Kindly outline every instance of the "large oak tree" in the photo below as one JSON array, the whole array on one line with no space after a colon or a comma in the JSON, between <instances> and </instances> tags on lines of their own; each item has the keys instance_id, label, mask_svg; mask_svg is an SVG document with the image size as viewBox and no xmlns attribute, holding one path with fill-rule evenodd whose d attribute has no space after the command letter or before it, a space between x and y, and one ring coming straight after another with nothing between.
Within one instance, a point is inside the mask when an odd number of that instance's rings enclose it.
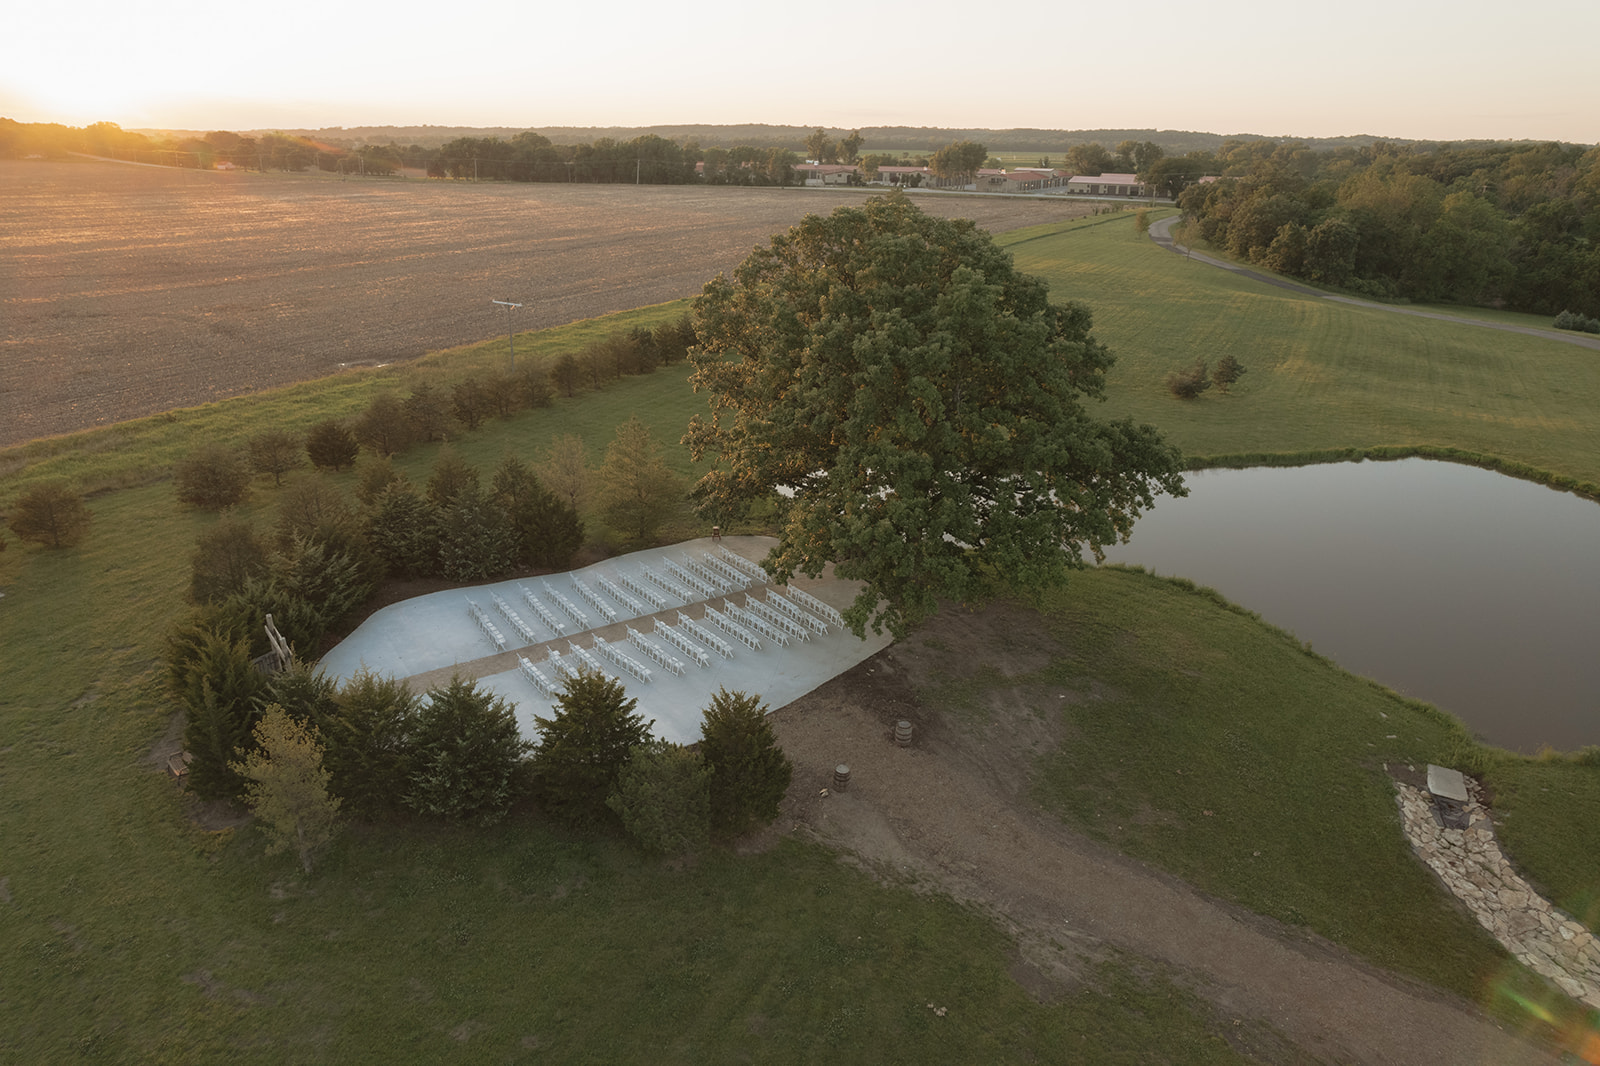
<instances>
[{"instance_id":1,"label":"large oak tree","mask_svg":"<svg viewBox=\"0 0 1600 1066\"><path fill-rule=\"evenodd\" d=\"M1016 271L1009 256L971 222L927 217L900 193L825 217L811 216L751 255L732 275L714 278L694 304L699 340L692 383L709 395L710 417L693 419L685 439L696 458L716 461L694 490L698 503L717 508L790 493L782 536L765 564L780 581L798 572L815 576L831 561L839 576L867 582L846 618L858 635L869 623L898 633L934 609L938 600L979 594L991 576L1019 591L1055 586L1091 552L1127 536L1136 517L1161 492L1183 495L1179 453L1150 426L1091 418L1085 401L1101 399L1111 353L1090 335L1091 313L1079 304L1052 304L1045 283Z\"/></svg>"}]
</instances>

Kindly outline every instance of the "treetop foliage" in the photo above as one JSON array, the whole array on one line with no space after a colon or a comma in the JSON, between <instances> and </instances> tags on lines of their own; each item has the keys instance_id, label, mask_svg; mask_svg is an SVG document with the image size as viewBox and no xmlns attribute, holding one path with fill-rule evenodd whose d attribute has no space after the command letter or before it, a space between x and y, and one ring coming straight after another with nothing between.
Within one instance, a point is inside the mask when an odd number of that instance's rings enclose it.
<instances>
[{"instance_id":1,"label":"treetop foliage","mask_svg":"<svg viewBox=\"0 0 1600 1066\"><path fill-rule=\"evenodd\" d=\"M1159 492L1183 494L1179 455L1152 427L1090 418L1083 402L1101 398L1112 355L1090 334L1091 312L1077 304L1050 304L1045 283L1016 271L1009 256L970 221L930 218L900 193L821 216L812 215L752 254L732 275L714 278L694 303L699 344L691 382L709 398L710 418L694 417L685 438L694 457L716 463L693 490L701 507L727 507L769 497L788 511L780 541L764 564L782 581L799 572L814 576L833 561L840 576L867 582L846 618L858 635L870 623L897 632L934 610L938 599L976 596L993 576L1019 591L1056 585L1090 552L1127 536L1134 520Z\"/></svg>"}]
</instances>

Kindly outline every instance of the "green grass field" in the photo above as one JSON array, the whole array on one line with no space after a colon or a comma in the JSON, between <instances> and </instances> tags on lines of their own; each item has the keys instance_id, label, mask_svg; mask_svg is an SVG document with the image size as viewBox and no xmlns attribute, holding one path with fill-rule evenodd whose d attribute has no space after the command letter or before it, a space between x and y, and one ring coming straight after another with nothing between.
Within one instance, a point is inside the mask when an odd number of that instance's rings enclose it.
<instances>
[{"instance_id":1,"label":"green grass field","mask_svg":"<svg viewBox=\"0 0 1600 1066\"><path fill-rule=\"evenodd\" d=\"M1600 421L1592 417L1600 390L1600 353L1571 344L1332 303L1276 289L1164 251L1136 233L1132 221L1067 230L1051 237L1025 230L1002 237L1020 268L1049 280L1053 298L1082 301L1094 310L1096 333L1119 357L1109 382L1107 412L1155 423L1190 456L1294 454L1384 446L1457 448L1520 463L1590 483L1600 483ZM1176 399L1163 387L1164 374L1201 358L1212 364L1229 353L1249 370L1228 396L1212 390L1191 403ZM1528 325L1547 328L1545 319L1525 316Z\"/></svg>"},{"instance_id":2,"label":"green grass field","mask_svg":"<svg viewBox=\"0 0 1600 1066\"><path fill-rule=\"evenodd\" d=\"M0 452L0 502L42 477L64 476L93 490L94 527L81 549L50 553L10 541L0 565L0 948L8 961L0 1002L0 1058L9 1061L728 1061L1035 1061L1078 1047L1082 1062L1233 1061L1225 1021L1135 960L1108 963L1092 983L1048 1004L1035 1003L1005 973L1013 948L990 923L950 903L874 883L815 848L790 842L757 857L714 852L681 869L643 861L617 843L564 837L527 815L489 832L395 823L352 830L308 880L287 856L267 860L253 830L205 831L147 753L172 720L158 668L164 630L182 610L189 546L214 517L178 507L165 469L201 439L241 440L270 425L298 428L361 408L373 391L453 378L505 359L504 337L468 349ZM1282 634L1175 584L1106 571L1085 575L1047 607L1048 625L1072 632L1083 653L1049 668L1077 686L1099 681L1122 694L1075 724L1095 741L1045 758L1038 769L1038 798L1069 821L1221 895L1345 943L1369 958L1491 1002L1494 983L1531 988L1407 859L1378 762L1462 755L1479 760L1508 817L1505 839L1530 876L1589 918L1600 880L1600 771L1568 759L1524 759L1469 750L1450 724L1303 653ZM1427 443L1465 448L1600 481L1600 441L1581 416L1600 400L1600 356L1558 344L1330 305L1260 288L1152 248L1122 215L1009 238L1020 265L1095 308L1098 332L1119 354L1104 412L1157 422L1188 452L1201 455ZM454 445L485 468L507 450L532 458L556 434L578 433L597 461L616 425L638 412L688 474L678 435L699 404L673 367L483 428ZM1173 365L1230 351L1251 370L1235 393L1182 404L1159 381ZM546 358L611 330L681 314L680 303L518 339L519 352ZM1175 758L1253 782L1251 797L1219 796L1163 772ZM1302 833L1332 802L1346 827L1333 842ZM1405 717L1394 742L1374 735L1376 710ZM401 468L424 477L437 447L406 452ZM265 513L278 494L262 479L244 513ZM1118 817L1144 804L1165 815L1146 824Z\"/></svg>"}]
</instances>

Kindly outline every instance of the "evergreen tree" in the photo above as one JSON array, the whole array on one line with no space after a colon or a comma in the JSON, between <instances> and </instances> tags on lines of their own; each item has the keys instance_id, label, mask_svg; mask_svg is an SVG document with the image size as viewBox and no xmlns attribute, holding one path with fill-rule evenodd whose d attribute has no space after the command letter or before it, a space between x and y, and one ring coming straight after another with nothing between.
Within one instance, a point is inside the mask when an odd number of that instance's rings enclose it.
<instances>
[{"instance_id":1,"label":"evergreen tree","mask_svg":"<svg viewBox=\"0 0 1600 1066\"><path fill-rule=\"evenodd\" d=\"M397 809L410 786L421 702L400 680L379 676L363 669L348 681L335 698L336 707L323 732L327 745L327 763L333 775L333 787L351 812L368 817Z\"/></svg>"},{"instance_id":2,"label":"evergreen tree","mask_svg":"<svg viewBox=\"0 0 1600 1066\"><path fill-rule=\"evenodd\" d=\"M440 574L459 583L477 581L505 572L511 568L514 555L514 539L505 515L474 483L459 493L449 505L442 508L439 520L439 554Z\"/></svg>"},{"instance_id":3,"label":"evergreen tree","mask_svg":"<svg viewBox=\"0 0 1600 1066\"><path fill-rule=\"evenodd\" d=\"M572 508L547 488L524 462L508 453L497 469L492 482L493 501L501 508L514 541L514 558L518 565L557 568L564 567L582 542L583 526Z\"/></svg>"},{"instance_id":4,"label":"evergreen tree","mask_svg":"<svg viewBox=\"0 0 1600 1066\"><path fill-rule=\"evenodd\" d=\"M317 469L341 470L354 464L359 452L359 444L354 434L338 420L327 420L312 427L307 434L306 449L308 457Z\"/></svg>"},{"instance_id":5,"label":"evergreen tree","mask_svg":"<svg viewBox=\"0 0 1600 1066\"><path fill-rule=\"evenodd\" d=\"M267 565L268 551L249 524L226 515L199 537L191 561L191 598L197 603L218 602L241 590L250 579L263 575Z\"/></svg>"},{"instance_id":6,"label":"evergreen tree","mask_svg":"<svg viewBox=\"0 0 1600 1066\"><path fill-rule=\"evenodd\" d=\"M257 700L264 688L266 677L252 665L249 642L215 631L202 638L195 657L188 663L180 681L188 719L184 735L185 748L191 756L188 774L188 787L204 799L236 799L243 793L244 781L233 765L247 753L259 712Z\"/></svg>"},{"instance_id":7,"label":"evergreen tree","mask_svg":"<svg viewBox=\"0 0 1600 1066\"><path fill-rule=\"evenodd\" d=\"M379 494L366 521L366 536L371 547L392 573L402 577L426 576L437 573L439 566L439 514L437 508L406 481L396 481Z\"/></svg>"},{"instance_id":8,"label":"evergreen tree","mask_svg":"<svg viewBox=\"0 0 1600 1066\"><path fill-rule=\"evenodd\" d=\"M607 799L617 786L618 778L633 749L649 739L652 723L636 713L637 700L628 698L621 683L603 674L587 671L567 681L558 699L554 718L535 718L541 732L532 758L536 793L544 810L575 825L603 821L608 815Z\"/></svg>"},{"instance_id":9,"label":"evergreen tree","mask_svg":"<svg viewBox=\"0 0 1600 1066\"><path fill-rule=\"evenodd\" d=\"M426 815L487 825L501 820L524 786L522 767L531 745L521 738L513 710L504 700L457 677L447 688L430 690L418 714L412 749L414 754L405 802L414 810Z\"/></svg>"},{"instance_id":10,"label":"evergreen tree","mask_svg":"<svg viewBox=\"0 0 1600 1066\"><path fill-rule=\"evenodd\" d=\"M757 697L720 688L704 714L700 750L710 772L710 806L712 825L721 834L738 835L773 821L792 778L792 766L778 744L767 715L768 710Z\"/></svg>"},{"instance_id":11,"label":"evergreen tree","mask_svg":"<svg viewBox=\"0 0 1600 1066\"><path fill-rule=\"evenodd\" d=\"M645 850L660 855L676 855L702 848L709 838L709 770L699 752L664 740L651 740L634 747L618 778L617 786L606 803L617 814L629 835Z\"/></svg>"}]
</instances>

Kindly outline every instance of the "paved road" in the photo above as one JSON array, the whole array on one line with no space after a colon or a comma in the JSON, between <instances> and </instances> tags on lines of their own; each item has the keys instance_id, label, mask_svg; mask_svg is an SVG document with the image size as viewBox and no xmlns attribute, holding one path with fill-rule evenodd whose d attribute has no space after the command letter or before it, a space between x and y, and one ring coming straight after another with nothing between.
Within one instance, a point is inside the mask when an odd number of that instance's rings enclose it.
<instances>
[{"instance_id":1,"label":"paved road","mask_svg":"<svg viewBox=\"0 0 1600 1066\"><path fill-rule=\"evenodd\" d=\"M1301 294L1363 308L1520 334L1568 343L1600 352L1600 338L1483 320L1446 313L1380 303L1330 293L1263 273L1178 244L1171 232L1179 217L1174 216L1156 222L1150 227L1149 235L1158 246L1191 259L1270 285Z\"/></svg>"}]
</instances>

